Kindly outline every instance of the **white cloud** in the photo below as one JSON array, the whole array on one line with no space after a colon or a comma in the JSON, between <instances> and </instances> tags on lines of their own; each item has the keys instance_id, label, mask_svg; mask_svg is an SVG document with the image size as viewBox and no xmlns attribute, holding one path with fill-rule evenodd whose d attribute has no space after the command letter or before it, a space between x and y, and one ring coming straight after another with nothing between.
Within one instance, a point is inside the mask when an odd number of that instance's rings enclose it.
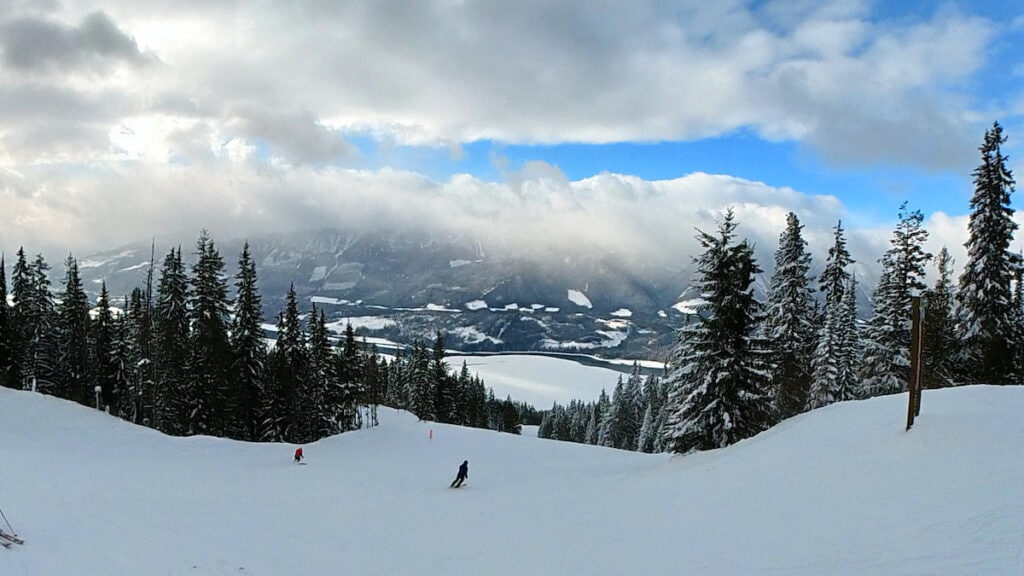
<instances>
[{"instance_id":1,"label":"white cloud","mask_svg":"<svg viewBox=\"0 0 1024 576\"><path fill-rule=\"evenodd\" d=\"M209 228L216 238L270 230L372 222L401 226L442 226L539 248L578 241L611 251L669 254L680 261L689 258L696 227L712 229L723 208L733 206L744 229L765 253L774 247L788 210L800 214L813 245L827 246L829 228L846 215L838 199L722 176L697 173L657 182L610 172L573 182L551 164L532 162L497 183L459 174L441 182L399 167L362 170L352 137L369 135L379 141L449 148L456 159L465 143L484 138L516 143L645 141L693 139L745 129L766 139L797 139L837 164L907 162L939 169L972 161L976 137L963 85L982 66L995 26L948 9L896 22L872 22L867 4L859 2L764 2L756 11L743 2L414 2L410 3L302 1L241 6L228 1L183 5L167 0L104 3L70 0L64 3L9 2L0 16L0 75L0 198L7 216L0 237L2 247L53 245L79 252L163 233Z\"/></svg>"}]
</instances>

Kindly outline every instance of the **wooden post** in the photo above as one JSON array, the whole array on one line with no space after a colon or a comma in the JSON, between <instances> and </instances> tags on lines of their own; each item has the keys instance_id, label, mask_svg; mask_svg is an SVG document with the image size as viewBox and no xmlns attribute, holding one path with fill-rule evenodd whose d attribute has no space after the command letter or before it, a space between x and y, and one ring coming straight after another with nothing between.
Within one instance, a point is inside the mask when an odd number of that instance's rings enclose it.
<instances>
[{"instance_id":1,"label":"wooden post","mask_svg":"<svg viewBox=\"0 0 1024 576\"><path fill-rule=\"evenodd\" d=\"M923 335L921 327L921 317L920 296L912 296L911 321L910 371L908 385L908 413L906 430L910 429L920 412L922 385L923 359Z\"/></svg>"}]
</instances>

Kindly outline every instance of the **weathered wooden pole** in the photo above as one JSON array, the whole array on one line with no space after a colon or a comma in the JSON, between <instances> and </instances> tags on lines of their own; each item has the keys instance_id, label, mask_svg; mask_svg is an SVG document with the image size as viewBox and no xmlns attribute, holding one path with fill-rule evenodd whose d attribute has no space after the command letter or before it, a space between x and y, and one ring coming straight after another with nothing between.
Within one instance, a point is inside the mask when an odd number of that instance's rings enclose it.
<instances>
[{"instance_id":1,"label":"weathered wooden pole","mask_svg":"<svg viewBox=\"0 0 1024 576\"><path fill-rule=\"evenodd\" d=\"M906 429L908 430L912 427L915 417L919 415L920 409L922 386L923 358L923 334L921 328L920 296L912 296L911 303L911 335L910 358L910 371L908 385L908 412Z\"/></svg>"}]
</instances>

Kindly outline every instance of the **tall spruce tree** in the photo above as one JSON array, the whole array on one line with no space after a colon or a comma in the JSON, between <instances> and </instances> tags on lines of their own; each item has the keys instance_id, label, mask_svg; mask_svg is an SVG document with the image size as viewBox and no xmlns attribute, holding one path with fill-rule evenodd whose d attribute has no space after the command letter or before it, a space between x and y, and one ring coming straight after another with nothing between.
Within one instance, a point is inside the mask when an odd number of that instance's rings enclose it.
<instances>
[{"instance_id":1,"label":"tall spruce tree","mask_svg":"<svg viewBox=\"0 0 1024 576\"><path fill-rule=\"evenodd\" d=\"M105 281L101 284L101 291L96 304L95 319L90 331L91 337L92 356L94 364L94 386L99 388L99 397L100 409L108 410L115 415L119 412L116 403L116 392L118 372L117 359L115 355L115 325Z\"/></svg>"},{"instance_id":2,"label":"tall spruce tree","mask_svg":"<svg viewBox=\"0 0 1024 576\"><path fill-rule=\"evenodd\" d=\"M303 387L300 393L300 403L306 416L297 423L297 442L309 442L340 432L338 405L329 400L336 396L339 383L336 371L337 365L334 348L329 338L324 312L314 306L310 315L309 327L307 373L302 380Z\"/></svg>"},{"instance_id":3,"label":"tall spruce tree","mask_svg":"<svg viewBox=\"0 0 1024 576\"><path fill-rule=\"evenodd\" d=\"M772 377L776 405L779 417L784 419L799 413L806 409L811 375L811 358L813 354L817 324L813 295L809 277L811 258L802 235L803 227L796 214L790 212L787 216L787 225L780 237L779 246L775 254L775 269L770 282L764 328L765 336L771 344L774 353Z\"/></svg>"},{"instance_id":4,"label":"tall spruce tree","mask_svg":"<svg viewBox=\"0 0 1024 576\"><path fill-rule=\"evenodd\" d=\"M19 250L18 258L13 271L13 285L14 307L12 316L15 332L15 349L17 353L18 377L23 387L51 394L55 386L55 374L57 358L57 346L54 327L55 308L48 275L49 267L42 255L38 255L33 262L28 263L23 250Z\"/></svg>"},{"instance_id":5,"label":"tall spruce tree","mask_svg":"<svg viewBox=\"0 0 1024 576\"><path fill-rule=\"evenodd\" d=\"M130 300L125 297L119 314L114 315L113 332L112 363L114 370L114 403L117 408L116 416L131 422L137 422L140 392L140 381L137 377L136 369L141 356L135 341L132 322L130 315Z\"/></svg>"},{"instance_id":6,"label":"tall spruce tree","mask_svg":"<svg viewBox=\"0 0 1024 576\"><path fill-rule=\"evenodd\" d=\"M85 404L90 404L92 393L90 382L89 326L90 322L88 297L84 291L77 262L70 254L65 261L65 273L64 285L57 308L56 328L57 348L58 352L54 394L60 397L73 400Z\"/></svg>"},{"instance_id":7,"label":"tall spruce tree","mask_svg":"<svg viewBox=\"0 0 1024 576\"><path fill-rule=\"evenodd\" d=\"M247 241L239 258L239 268L236 278L236 292L230 337L233 360L231 373L232 389L229 397L232 416L228 434L233 437L251 441L257 440L261 418L262 394L262 385L265 375L267 348L263 334L262 300L258 289L257 274Z\"/></svg>"},{"instance_id":8,"label":"tall spruce tree","mask_svg":"<svg viewBox=\"0 0 1024 576\"><path fill-rule=\"evenodd\" d=\"M937 277L934 285L925 295L924 301L923 338L924 355L923 376L924 386L930 388L940 388L954 385L954 359L958 348L954 331L953 306L954 297L952 281L953 260L944 246L936 258Z\"/></svg>"},{"instance_id":9,"label":"tall spruce tree","mask_svg":"<svg viewBox=\"0 0 1024 576\"><path fill-rule=\"evenodd\" d=\"M4 255L0 253L0 386L11 388L17 387L17 377L11 373L15 366L14 357L14 345L12 327L11 313L8 303L8 296L6 274L6 267Z\"/></svg>"},{"instance_id":10,"label":"tall spruce tree","mask_svg":"<svg viewBox=\"0 0 1024 576\"><path fill-rule=\"evenodd\" d=\"M861 396L868 397L906 391L909 379L911 326L911 297L925 290L925 266L932 256L923 249L929 233L922 227L923 217L921 211L907 211L905 202L900 208L899 221L891 239L891 247L880 260L882 273L873 298L874 311L864 335L864 357L860 368Z\"/></svg>"},{"instance_id":11,"label":"tall spruce tree","mask_svg":"<svg viewBox=\"0 0 1024 576\"><path fill-rule=\"evenodd\" d=\"M357 405L365 402L368 393L364 371L365 365L363 353L356 339L354 329L351 324L347 322L344 336L339 352L336 356L339 385L333 389L330 402L338 407L336 414L339 428L342 432L358 428L361 424Z\"/></svg>"},{"instance_id":12,"label":"tall spruce tree","mask_svg":"<svg viewBox=\"0 0 1024 576\"><path fill-rule=\"evenodd\" d=\"M435 333L435 338L430 366L430 377L435 395L434 404L437 420L444 423L453 423L456 419L456 400L455 381L450 377L448 364L445 360L446 353L444 337L438 329Z\"/></svg>"},{"instance_id":13,"label":"tall spruce tree","mask_svg":"<svg viewBox=\"0 0 1024 576\"><path fill-rule=\"evenodd\" d=\"M190 308L192 332L190 341L188 395L192 402L191 433L221 436L229 426L228 409L233 355L229 341L230 313L229 291L224 269L224 262L207 231L203 230L197 243L196 254L197 260L193 268Z\"/></svg>"},{"instance_id":14,"label":"tall spruce tree","mask_svg":"<svg viewBox=\"0 0 1024 576\"><path fill-rule=\"evenodd\" d=\"M291 285L286 298L285 308L278 316L276 342L268 358L268 369L267 388L264 398L264 419L261 425L261 438L267 441L293 441L299 421L304 417L299 400L299 393L304 387L303 378L306 374L307 351L299 313L294 285Z\"/></svg>"},{"instance_id":15,"label":"tall spruce tree","mask_svg":"<svg viewBox=\"0 0 1024 576\"><path fill-rule=\"evenodd\" d=\"M679 453L720 448L754 435L768 427L774 419L768 376L770 365L766 343L755 336L762 313L752 290L755 274L760 272L753 257L753 247L746 241L735 241L736 225L733 212L728 210L716 235L700 232L697 238L705 251L697 260L697 282L702 300L698 307L697 320L682 329L668 377L672 388L668 401L671 408L665 431L667 445L671 451Z\"/></svg>"},{"instance_id":16,"label":"tall spruce tree","mask_svg":"<svg viewBox=\"0 0 1024 576\"><path fill-rule=\"evenodd\" d=\"M975 190L970 203L971 212L968 223L967 260L960 278L956 301L957 340L960 344L958 363L961 369L960 379L967 382L1002 384L1013 382L1016 373L1015 354L1022 343L1015 340L1017 335L1011 285L1014 275L1013 258L1009 250L1017 225L1014 221L1009 199L1016 185L1000 147L1006 140L997 121L986 133L981 148L981 163L973 174Z\"/></svg>"},{"instance_id":17,"label":"tall spruce tree","mask_svg":"<svg viewBox=\"0 0 1024 576\"><path fill-rule=\"evenodd\" d=\"M406 357L407 365L407 383L409 387L408 397L411 411L421 420L428 421L436 421L436 411L434 402L436 397L429 375L430 354L422 341L417 340L413 344L412 352ZM487 421L491 421L490 414Z\"/></svg>"},{"instance_id":18,"label":"tall spruce tree","mask_svg":"<svg viewBox=\"0 0 1024 576\"><path fill-rule=\"evenodd\" d=\"M823 296L823 306L815 348L811 361L811 380L808 404L809 409L821 407L840 400L851 399L854 395L848 347L849 331L856 329L856 317L850 318L848 308L844 302L845 292L851 285L851 274L847 269L854 261L849 254L841 221L834 227L834 241L828 252L825 268L820 277L820 291ZM854 303L856 294L849 294Z\"/></svg>"},{"instance_id":19,"label":"tall spruce tree","mask_svg":"<svg viewBox=\"0 0 1024 576\"><path fill-rule=\"evenodd\" d=\"M154 355L153 426L167 434L184 435L188 432L189 407L186 395L186 382L190 332L188 304L188 282L179 248L171 250L163 260L153 314L153 326L156 351Z\"/></svg>"}]
</instances>

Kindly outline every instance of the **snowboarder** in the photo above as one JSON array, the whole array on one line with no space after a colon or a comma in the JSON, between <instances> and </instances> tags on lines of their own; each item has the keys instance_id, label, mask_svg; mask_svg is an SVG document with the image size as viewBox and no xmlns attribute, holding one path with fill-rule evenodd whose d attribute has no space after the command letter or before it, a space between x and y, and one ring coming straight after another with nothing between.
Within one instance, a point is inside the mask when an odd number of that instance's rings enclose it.
<instances>
[{"instance_id":1,"label":"snowboarder","mask_svg":"<svg viewBox=\"0 0 1024 576\"><path fill-rule=\"evenodd\" d=\"M461 486L464 481L468 478L468 459L460 465L456 479L452 483L450 487L457 488Z\"/></svg>"},{"instance_id":2,"label":"snowboarder","mask_svg":"<svg viewBox=\"0 0 1024 576\"><path fill-rule=\"evenodd\" d=\"M303 458L303 451L302 447L298 447L295 452L294 455L294 462L299 463Z\"/></svg>"}]
</instances>

